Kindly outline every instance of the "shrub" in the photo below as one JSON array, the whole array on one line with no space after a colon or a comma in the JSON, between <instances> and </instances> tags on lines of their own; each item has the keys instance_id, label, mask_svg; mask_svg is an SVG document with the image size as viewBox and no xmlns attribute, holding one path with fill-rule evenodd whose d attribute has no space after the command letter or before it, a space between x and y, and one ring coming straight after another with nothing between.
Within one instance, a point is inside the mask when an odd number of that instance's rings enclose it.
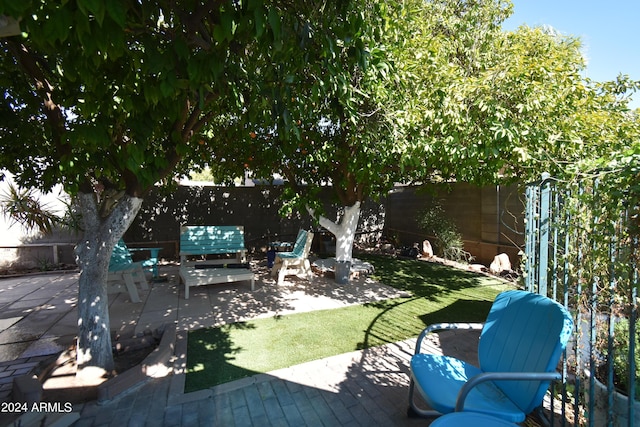
<instances>
[{"instance_id":1,"label":"shrub","mask_svg":"<svg viewBox=\"0 0 640 427\"><path fill-rule=\"evenodd\" d=\"M629 352L629 342L630 336L629 323L628 319L624 318L615 324L614 329L614 353L613 362L615 381L622 387L622 391L628 395L629 386L630 384L629 377L630 373ZM640 343L636 338L636 342L634 354L635 366L635 400L640 400ZM636 321L636 335L638 335L638 328L639 324Z\"/></svg>"},{"instance_id":2,"label":"shrub","mask_svg":"<svg viewBox=\"0 0 640 427\"><path fill-rule=\"evenodd\" d=\"M428 208L419 212L417 220L420 227L428 236L435 239L433 242L435 253L447 259L459 262L470 262L473 258L464 248L462 237L453 221L447 217L446 213L440 204L436 202Z\"/></svg>"}]
</instances>

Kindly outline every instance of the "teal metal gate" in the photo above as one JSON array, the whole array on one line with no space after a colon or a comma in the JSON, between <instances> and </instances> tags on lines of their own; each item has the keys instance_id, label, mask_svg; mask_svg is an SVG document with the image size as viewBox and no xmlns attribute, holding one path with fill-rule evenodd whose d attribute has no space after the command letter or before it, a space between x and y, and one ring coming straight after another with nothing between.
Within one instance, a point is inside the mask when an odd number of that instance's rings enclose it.
<instances>
[{"instance_id":1,"label":"teal metal gate","mask_svg":"<svg viewBox=\"0 0 640 427\"><path fill-rule=\"evenodd\" d=\"M562 369L564 381L551 393L556 415L551 425L627 426L640 426L639 402L629 399L620 403L615 384L625 383L627 396L640 396L638 372L638 343L640 338L637 325L638 283L638 234L636 225L638 207L623 203L613 211L599 210L600 202L606 194L599 194L599 178L587 178L571 183L559 182L545 173L539 181L526 186L524 284L527 290L549 296L571 309L576 325L575 336L565 355ZM619 372L626 363L626 372Z\"/></svg>"}]
</instances>

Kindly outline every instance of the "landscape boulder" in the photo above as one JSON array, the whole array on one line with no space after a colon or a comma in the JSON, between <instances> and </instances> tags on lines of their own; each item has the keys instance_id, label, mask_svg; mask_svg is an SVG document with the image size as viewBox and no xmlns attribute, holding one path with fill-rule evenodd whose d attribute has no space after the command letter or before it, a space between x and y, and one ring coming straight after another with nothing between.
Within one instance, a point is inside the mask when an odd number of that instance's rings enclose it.
<instances>
[{"instance_id":1,"label":"landscape boulder","mask_svg":"<svg viewBox=\"0 0 640 427\"><path fill-rule=\"evenodd\" d=\"M422 244L422 253L423 257L430 258L434 256L434 254L432 246L429 240L424 240Z\"/></svg>"},{"instance_id":2,"label":"landscape boulder","mask_svg":"<svg viewBox=\"0 0 640 427\"><path fill-rule=\"evenodd\" d=\"M509 257L506 253L502 253L495 256L493 262L490 264L489 271L494 274L499 275L506 271L511 272L512 268Z\"/></svg>"}]
</instances>

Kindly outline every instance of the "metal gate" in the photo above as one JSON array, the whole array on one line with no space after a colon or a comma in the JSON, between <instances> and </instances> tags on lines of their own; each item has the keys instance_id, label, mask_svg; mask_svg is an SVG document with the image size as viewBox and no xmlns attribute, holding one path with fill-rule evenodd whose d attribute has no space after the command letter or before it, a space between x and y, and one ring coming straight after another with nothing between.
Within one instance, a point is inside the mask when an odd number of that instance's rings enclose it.
<instances>
[{"instance_id":1,"label":"metal gate","mask_svg":"<svg viewBox=\"0 0 640 427\"><path fill-rule=\"evenodd\" d=\"M604 204L603 200L611 201L611 195L600 191L600 177L589 177L567 183L555 179L544 173L541 180L526 186L524 283L527 290L549 296L569 308L574 317L576 327L574 337L567 349L562 366L563 382L554 385L548 410L554 408L555 417L551 418L552 425L627 426L640 426L640 403L632 399L621 400L615 384L623 384L626 395L640 397L638 370L638 317L637 313L638 261L638 206L629 206L622 193L619 204Z\"/></svg>"}]
</instances>

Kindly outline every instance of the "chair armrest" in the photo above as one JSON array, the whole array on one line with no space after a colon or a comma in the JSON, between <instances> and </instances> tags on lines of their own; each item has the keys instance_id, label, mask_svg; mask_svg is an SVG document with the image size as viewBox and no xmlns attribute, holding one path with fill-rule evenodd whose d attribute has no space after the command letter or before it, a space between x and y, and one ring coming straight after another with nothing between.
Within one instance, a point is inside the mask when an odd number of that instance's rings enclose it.
<instances>
[{"instance_id":1,"label":"chair armrest","mask_svg":"<svg viewBox=\"0 0 640 427\"><path fill-rule=\"evenodd\" d=\"M427 335L433 332L444 330L453 330L457 329L470 330L481 330L485 324L482 323L439 323L435 324L432 324L423 330L418 337L414 354L419 354L422 342Z\"/></svg>"},{"instance_id":2,"label":"chair armrest","mask_svg":"<svg viewBox=\"0 0 640 427\"><path fill-rule=\"evenodd\" d=\"M465 399L472 389L483 382L492 381L520 381L524 380L529 381L552 381L561 379L561 374L558 372L488 372L486 373L478 374L467 381L460 390L457 399L455 409L456 412L463 410Z\"/></svg>"}]
</instances>

